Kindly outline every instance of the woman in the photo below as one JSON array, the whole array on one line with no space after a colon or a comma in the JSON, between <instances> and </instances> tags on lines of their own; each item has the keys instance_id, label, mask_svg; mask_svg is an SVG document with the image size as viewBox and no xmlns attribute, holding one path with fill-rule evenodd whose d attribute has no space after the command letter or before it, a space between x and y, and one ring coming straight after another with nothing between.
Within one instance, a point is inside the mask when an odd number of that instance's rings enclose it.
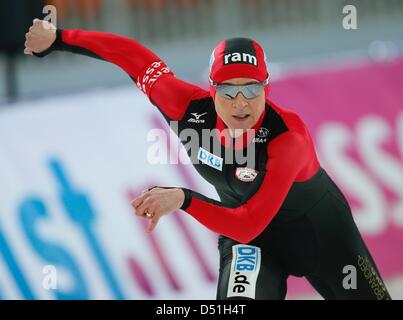
<instances>
[{"instance_id":1,"label":"woman","mask_svg":"<svg viewBox=\"0 0 403 320\"><path fill-rule=\"evenodd\" d=\"M390 299L376 266L354 222L349 205L342 193L319 164L312 140L306 127L298 115L278 106L268 98L270 89L265 54L261 46L252 39L234 38L222 41L213 51L210 63L210 90L208 91L176 78L170 69L152 52L134 40L112 34L79 30L58 30L45 22L36 19L26 35L25 53L43 57L55 50L70 51L106 60L119 66L129 75L169 122L176 121L181 142L185 145L195 168L207 181L214 185L221 200L215 201L189 189L154 187L145 191L132 202L136 215L145 219L150 219L149 232L153 230L162 216L180 208L211 230L219 234L220 270L217 294L217 299L284 299L286 294L286 281L288 276L305 276L315 289L326 299ZM212 132L207 139L202 135L204 129ZM181 135L190 130L198 135Z\"/></svg>"}]
</instances>

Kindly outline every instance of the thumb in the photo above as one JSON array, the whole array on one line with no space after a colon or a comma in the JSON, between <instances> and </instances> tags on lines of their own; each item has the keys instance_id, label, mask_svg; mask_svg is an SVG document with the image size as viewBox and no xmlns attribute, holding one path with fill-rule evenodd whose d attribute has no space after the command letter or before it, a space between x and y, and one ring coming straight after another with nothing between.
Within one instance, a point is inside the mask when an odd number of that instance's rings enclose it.
<instances>
[{"instance_id":1,"label":"thumb","mask_svg":"<svg viewBox=\"0 0 403 320\"><path fill-rule=\"evenodd\" d=\"M151 233L155 228L158 223L158 222L160 218L160 216L156 215L151 219L151 221L148 226L147 229L147 233Z\"/></svg>"}]
</instances>

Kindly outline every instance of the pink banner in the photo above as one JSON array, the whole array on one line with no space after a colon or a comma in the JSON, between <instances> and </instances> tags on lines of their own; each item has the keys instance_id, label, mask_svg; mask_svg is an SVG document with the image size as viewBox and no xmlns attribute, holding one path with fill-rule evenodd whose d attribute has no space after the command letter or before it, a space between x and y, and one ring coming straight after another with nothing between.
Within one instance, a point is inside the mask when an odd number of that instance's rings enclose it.
<instances>
[{"instance_id":1,"label":"pink banner","mask_svg":"<svg viewBox=\"0 0 403 320\"><path fill-rule=\"evenodd\" d=\"M403 274L403 97L403 59L294 76L273 83L271 99L282 107L296 111L307 125L316 144L321 164L334 179L348 199L352 207L355 220L383 276L386 280ZM306 282L299 279L290 279L289 296L311 292Z\"/></svg>"}]
</instances>

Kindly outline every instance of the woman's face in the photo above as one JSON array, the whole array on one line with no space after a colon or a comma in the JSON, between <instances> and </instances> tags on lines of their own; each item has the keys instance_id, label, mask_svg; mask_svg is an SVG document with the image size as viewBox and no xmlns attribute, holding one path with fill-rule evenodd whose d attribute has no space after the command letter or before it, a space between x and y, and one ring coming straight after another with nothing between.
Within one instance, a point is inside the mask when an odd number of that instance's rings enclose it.
<instances>
[{"instance_id":1,"label":"woman's face","mask_svg":"<svg viewBox=\"0 0 403 320\"><path fill-rule=\"evenodd\" d=\"M234 99L227 99L216 93L215 96L215 107L218 115L223 121L229 129L242 129L244 130L252 128L257 122L265 107L265 93L263 90L260 95L252 99L246 99L240 91ZM241 85L255 83L259 82L257 80L249 78L233 78L223 82L224 84Z\"/></svg>"}]
</instances>

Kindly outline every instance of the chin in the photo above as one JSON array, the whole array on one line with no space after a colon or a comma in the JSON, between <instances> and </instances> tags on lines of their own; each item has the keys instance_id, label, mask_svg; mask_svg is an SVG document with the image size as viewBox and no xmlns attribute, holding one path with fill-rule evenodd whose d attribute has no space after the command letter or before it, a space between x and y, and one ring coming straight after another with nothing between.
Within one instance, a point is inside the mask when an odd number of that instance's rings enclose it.
<instances>
[{"instance_id":1,"label":"chin","mask_svg":"<svg viewBox=\"0 0 403 320\"><path fill-rule=\"evenodd\" d=\"M244 130L244 131L249 129L253 127L251 124L250 124L244 123L246 124L232 124L231 129L236 130Z\"/></svg>"}]
</instances>

